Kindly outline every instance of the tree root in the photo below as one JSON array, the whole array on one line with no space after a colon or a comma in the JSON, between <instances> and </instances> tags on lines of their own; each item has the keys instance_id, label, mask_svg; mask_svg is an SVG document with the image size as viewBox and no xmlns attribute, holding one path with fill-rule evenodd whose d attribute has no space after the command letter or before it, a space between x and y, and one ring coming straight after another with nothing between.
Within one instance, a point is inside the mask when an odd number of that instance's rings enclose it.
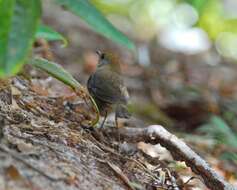
<instances>
[{"instance_id":1,"label":"tree root","mask_svg":"<svg viewBox=\"0 0 237 190\"><path fill-rule=\"evenodd\" d=\"M160 144L168 150L169 150L175 160L180 161L185 161L186 165L190 167L194 173L201 176L204 182L207 187L213 190L237 190L237 186L236 188L224 180L215 170L211 168L205 160L204 160L180 139L166 130L165 128L159 125L153 125L146 128L103 128L104 132L111 135L115 135L119 132L122 138L129 142L137 142L142 141L153 144Z\"/></svg>"}]
</instances>

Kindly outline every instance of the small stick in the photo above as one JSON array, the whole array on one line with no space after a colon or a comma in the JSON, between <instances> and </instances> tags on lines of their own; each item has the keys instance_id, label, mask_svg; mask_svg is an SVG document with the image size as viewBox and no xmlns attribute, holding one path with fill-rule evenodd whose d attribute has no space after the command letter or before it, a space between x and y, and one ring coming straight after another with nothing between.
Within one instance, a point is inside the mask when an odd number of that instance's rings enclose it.
<instances>
[{"instance_id":1,"label":"small stick","mask_svg":"<svg viewBox=\"0 0 237 190\"><path fill-rule=\"evenodd\" d=\"M99 161L103 163L105 163L119 176L122 180L131 190L135 190L135 189L131 184L130 180L128 178L122 171L119 167L108 161L97 159Z\"/></svg>"}]
</instances>

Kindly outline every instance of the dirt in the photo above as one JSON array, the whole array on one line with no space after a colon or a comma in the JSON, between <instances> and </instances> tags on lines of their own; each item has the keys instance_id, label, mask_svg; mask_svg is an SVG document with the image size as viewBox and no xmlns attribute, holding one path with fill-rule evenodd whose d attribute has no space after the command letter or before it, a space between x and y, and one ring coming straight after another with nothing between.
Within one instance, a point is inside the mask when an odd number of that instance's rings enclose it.
<instances>
[{"instance_id":1,"label":"dirt","mask_svg":"<svg viewBox=\"0 0 237 190\"><path fill-rule=\"evenodd\" d=\"M35 81L29 80L19 76L9 80L10 86L3 86L0 92L1 98L0 104L1 116L1 132L0 155L1 159L0 166L0 185L1 189L132 189L147 189L157 186L167 186L173 174L166 175L170 169L159 161L149 169L147 165L149 162L149 156L144 154L135 147L132 155L125 153L121 153L118 148L119 142L117 142L116 137L106 137L98 130L94 130L87 126L83 126L82 122L91 119L85 109L85 102L81 102L72 108L69 105L74 103L75 99L62 96L54 96L42 86L38 86L37 90L31 87L36 85ZM164 181L161 180L160 172L165 172ZM177 181L175 180L169 185L170 187ZM63 86L63 84L56 83L56 85ZM155 167L156 171L152 171Z\"/></svg>"}]
</instances>

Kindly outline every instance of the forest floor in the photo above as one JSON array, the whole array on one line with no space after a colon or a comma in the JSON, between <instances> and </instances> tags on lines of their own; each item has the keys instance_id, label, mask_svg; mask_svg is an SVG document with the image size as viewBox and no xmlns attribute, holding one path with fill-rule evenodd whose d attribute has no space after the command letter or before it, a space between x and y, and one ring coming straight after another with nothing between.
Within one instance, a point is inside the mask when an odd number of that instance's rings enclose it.
<instances>
[{"instance_id":1,"label":"forest floor","mask_svg":"<svg viewBox=\"0 0 237 190\"><path fill-rule=\"evenodd\" d=\"M87 123L95 118L95 114L83 99L62 83L40 71L28 66L17 76L5 81L1 81L0 92L0 190L11 189L51 190L56 189L86 189L181 189L208 189L205 185L205 180L200 175L196 175L199 171L192 171L188 164L179 160L170 146L151 145L140 139L135 142L129 142L123 134L119 140L119 133L109 133L109 129L116 130L126 128L146 128L153 124L161 125L186 143L206 161L210 164L211 168L231 184L237 185L237 162L230 153L237 153L236 140L230 138L223 143L217 142L213 135L206 136L207 131L199 130L205 124L225 127L231 125L228 138L237 132L236 106L237 88L237 65L228 60L220 58L216 60L216 52L212 51L197 55L188 56L170 52L152 44L148 46L151 56L151 64L147 67L138 64L131 53L116 46L110 42L92 32L75 17L65 12L58 15L57 11L48 7L44 14L44 21L53 26L69 38L69 47L63 48L57 43L46 43L40 40L35 44L34 53L61 64L82 84L85 85L89 75L95 70L97 58L94 52L98 49L108 49L116 52L121 56L124 79L131 95L130 111L134 114L130 120L120 120L118 129L114 127L113 115L109 116L105 129L91 128ZM220 118L224 118L227 124L221 123Z\"/></svg>"}]
</instances>

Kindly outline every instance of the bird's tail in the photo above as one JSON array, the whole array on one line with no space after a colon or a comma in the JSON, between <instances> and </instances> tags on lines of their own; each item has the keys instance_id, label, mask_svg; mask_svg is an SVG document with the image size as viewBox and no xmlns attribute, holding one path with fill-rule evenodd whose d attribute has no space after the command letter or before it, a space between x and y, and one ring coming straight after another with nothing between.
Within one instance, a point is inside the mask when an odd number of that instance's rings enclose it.
<instances>
[{"instance_id":1,"label":"bird's tail","mask_svg":"<svg viewBox=\"0 0 237 190\"><path fill-rule=\"evenodd\" d=\"M116 116L120 118L126 118L127 119L131 117L131 113L128 112L130 111L128 111L126 106L121 104L118 104L116 107Z\"/></svg>"}]
</instances>

